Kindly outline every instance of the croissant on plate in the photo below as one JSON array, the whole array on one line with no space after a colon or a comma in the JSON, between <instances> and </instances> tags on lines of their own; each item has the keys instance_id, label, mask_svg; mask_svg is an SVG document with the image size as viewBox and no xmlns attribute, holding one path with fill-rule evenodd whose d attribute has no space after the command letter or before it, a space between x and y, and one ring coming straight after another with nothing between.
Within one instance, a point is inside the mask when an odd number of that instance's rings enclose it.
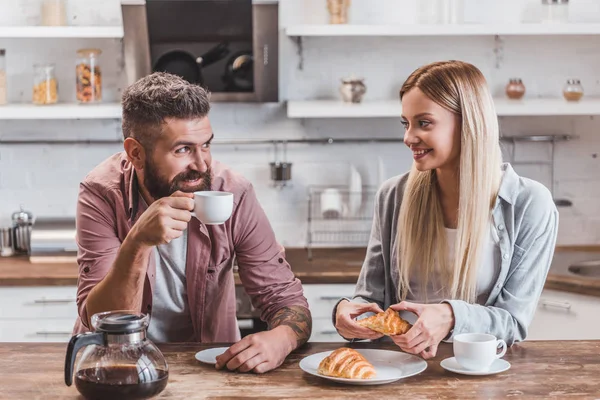
<instances>
[{"instance_id":1,"label":"croissant on plate","mask_svg":"<svg viewBox=\"0 0 600 400\"><path fill-rule=\"evenodd\" d=\"M404 334L412 327L412 325L400 317L398 313L389 307L385 312L381 312L370 317L357 321L359 325L389 336Z\"/></svg>"},{"instance_id":2,"label":"croissant on plate","mask_svg":"<svg viewBox=\"0 0 600 400\"><path fill-rule=\"evenodd\" d=\"M328 356L323 359L319 365L317 372L322 375L340 378L359 379L370 379L375 377L376 373L375 369L371 363L369 363L363 355L354 349L344 347L334 351Z\"/></svg>"}]
</instances>

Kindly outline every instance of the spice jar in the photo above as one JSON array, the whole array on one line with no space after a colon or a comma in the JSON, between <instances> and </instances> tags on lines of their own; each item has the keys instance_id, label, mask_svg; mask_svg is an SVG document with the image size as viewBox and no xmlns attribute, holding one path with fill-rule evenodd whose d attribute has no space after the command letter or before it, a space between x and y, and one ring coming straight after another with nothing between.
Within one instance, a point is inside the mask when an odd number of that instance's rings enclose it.
<instances>
[{"instance_id":1,"label":"spice jar","mask_svg":"<svg viewBox=\"0 0 600 400\"><path fill-rule=\"evenodd\" d=\"M579 101L583 97L584 91L579 79L569 79L563 89L563 94L564 98L568 101Z\"/></svg>"},{"instance_id":2,"label":"spice jar","mask_svg":"<svg viewBox=\"0 0 600 400\"><path fill-rule=\"evenodd\" d=\"M569 0L542 0L542 22L547 23L568 23L568 12Z\"/></svg>"},{"instance_id":3,"label":"spice jar","mask_svg":"<svg viewBox=\"0 0 600 400\"><path fill-rule=\"evenodd\" d=\"M6 54L4 49L0 49L0 105L5 105L7 102L7 92L6 71L6 63L5 54Z\"/></svg>"},{"instance_id":4,"label":"spice jar","mask_svg":"<svg viewBox=\"0 0 600 400\"><path fill-rule=\"evenodd\" d=\"M44 26L63 26L67 25L66 8L66 0L42 0L41 17L41 24Z\"/></svg>"},{"instance_id":5,"label":"spice jar","mask_svg":"<svg viewBox=\"0 0 600 400\"><path fill-rule=\"evenodd\" d=\"M505 89L506 94L508 98L516 100L520 99L524 96L526 89L521 79L517 78L511 78Z\"/></svg>"},{"instance_id":6,"label":"spice jar","mask_svg":"<svg viewBox=\"0 0 600 400\"><path fill-rule=\"evenodd\" d=\"M348 11L350 4L350 0L327 0L327 4L330 17L330 24L346 24L348 21Z\"/></svg>"},{"instance_id":7,"label":"spice jar","mask_svg":"<svg viewBox=\"0 0 600 400\"><path fill-rule=\"evenodd\" d=\"M97 49L82 49L77 52L78 58L76 68L76 82L77 98L80 103L91 103L100 102L102 99L102 80L101 71L99 65L99 55L101 54L101 50Z\"/></svg>"},{"instance_id":8,"label":"spice jar","mask_svg":"<svg viewBox=\"0 0 600 400\"><path fill-rule=\"evenodd\" d=\"M38 105L53 104L58 102L58 86L55 74L55 68L54 64L36 64L34 67L34 72L33 103Z\"/></svg>"}]
</instances>

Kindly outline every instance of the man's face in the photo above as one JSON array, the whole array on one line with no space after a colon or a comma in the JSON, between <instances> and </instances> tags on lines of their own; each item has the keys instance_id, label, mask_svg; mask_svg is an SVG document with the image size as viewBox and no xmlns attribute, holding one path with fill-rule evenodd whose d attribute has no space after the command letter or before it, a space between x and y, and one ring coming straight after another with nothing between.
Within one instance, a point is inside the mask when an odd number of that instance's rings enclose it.
<instances>
[{"instance_id":1,"label":"man's face","mask_svg":"<svg viewBox=\"0 0 600 400\"><path fill-rule=\"evenodd\" d=\"M167 119L162 132L156 141L153 149L148 149L144 169L144 185L151 196L155 199L169 196L176 191L191 192L211 190L211 172L210 167L212 159L210 149L213 133L208 116L201 119L184 120L180 119Z\"/></svg>"}]
</instances>

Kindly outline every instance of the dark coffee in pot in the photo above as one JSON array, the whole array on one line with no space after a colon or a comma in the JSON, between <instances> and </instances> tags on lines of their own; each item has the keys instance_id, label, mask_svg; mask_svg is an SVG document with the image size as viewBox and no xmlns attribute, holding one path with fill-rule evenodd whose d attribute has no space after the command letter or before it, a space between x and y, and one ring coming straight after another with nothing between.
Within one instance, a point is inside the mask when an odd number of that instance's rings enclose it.
<instances>
[{"instance_id":1,"label":"dark coffee in pot","mask_svg":"<svg viewBox=\"0 0 600 400\"><path fill-rule=\"evenodd\" d=\"M158 394L166 387L168 379L168 372L164 370L154 368L150 366L145 370L133 365L122 366L116 366L84 369L77 372L75 376L75 384L80 393L87 399L108 400L137 400L148 399Z\"/></svg>"}]
</instances>

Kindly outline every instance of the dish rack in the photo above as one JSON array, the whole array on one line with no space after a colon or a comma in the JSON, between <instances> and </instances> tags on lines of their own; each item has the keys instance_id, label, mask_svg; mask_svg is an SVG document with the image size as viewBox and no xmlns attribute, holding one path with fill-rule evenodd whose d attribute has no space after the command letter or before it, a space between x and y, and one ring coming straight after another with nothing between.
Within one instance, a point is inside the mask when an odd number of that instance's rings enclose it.
<instances>
[{"instance_id":1,"label":"dish rack","mask_svg":"<svg viewBox=\"0 0 600 400\"><path fill-rule=\"evenodd\" d=\"M308 192L307 243L308 259L312 260L312 249L316 247L349 247L366 246L369 240L374 212L374 201L377 187L363 186L362 191L350 191L347 186L333 186L308 186ZM336 213L327 210L322 201L325 192L339 195L341 206Z\"/></svg>"}]
</instances>

